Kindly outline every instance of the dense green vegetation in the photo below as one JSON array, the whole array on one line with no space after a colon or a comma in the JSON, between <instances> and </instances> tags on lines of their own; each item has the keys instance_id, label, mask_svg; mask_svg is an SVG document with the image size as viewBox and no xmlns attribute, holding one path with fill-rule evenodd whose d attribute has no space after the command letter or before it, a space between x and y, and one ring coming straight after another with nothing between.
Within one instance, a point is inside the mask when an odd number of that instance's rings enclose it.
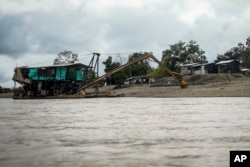
<instances>
[{"instance_id":1,"label":"dense green vegetation","mask_svg":"<svg viewBox=\"0 0 250 167\"><path fill-rule=\"evenodd\" d=\"M214 61L216 62L224 60L238 60L241 64L242 66L246 68L250 68L250 38L249 36L246 40L245 44L241 43L238 43L238 45L230 49L223 54L219 54L217 57L217 60Z\"/></svg>"},{"instance_id":2,"label":"dense green vegetation","mask_svg":"<svg viewBox=\"0 0 250 167\"><path fill-rule=\"evenodd\" d=\"M7 93L12 92L12 89L8 88L3 88L1 85L0 87L0 93Z\"/></svg>"},{"instance_id":3,"label":"dense green vegetation","mask_svg":"<svg viewBox=\"0 0 250 167\"><path fill-rule=\"evenodd\" d=\"M205 55L205 51L201 50L199 44L195 41L192 40L187 43L180 41L177 43L169 46L171 47L162 52L162 62L170 69L174 71L179 71L179 68L181 64L194 63L207 63L207 59Z\"/></svg>"},{"instance_id":4,"label":"dense green vegetation","mask_svg":"<svg viewBox=\"0 0 250 167\"><path fill-rule=\"evenodd\" d=\"M149 64L148 60L142 60L128 67L124 70L118 72L114 74L108 78L108 84L111 84L120 85L124 83L125 79L130 77L137 76L144 76L151 70L151 66ZM113 61L111 56L110 56L102 63L105 65L105 69L104 70L106 73L120 66L122 64L119 62L115 62ZM127 63L132 61L134 59L141 56L143 54L141 53L134 53L131 55L129 55L129 59L128 59Z\"/></svg>"},{"instance_id":5,"label":"dense green vegetation","mask_svg":"<svg viewBox=\"0 0 250 167\"><path fill-rule=\"evenodd\" d=\"M205 51L201 50L199 44L195 41L192 40L187 43L180 41L177 43L172 45L171 44L169 48L162 52L162 57L161 61L163 65L167 66L170 70L179 72L180 68L180 65L190 63L207 63L207 59L205 55ZM157 68L153 70L150 74L152 77L156 78L160 78L166 76L166 71L161 67L157 67Z\"/></svg>"}]
</instances>

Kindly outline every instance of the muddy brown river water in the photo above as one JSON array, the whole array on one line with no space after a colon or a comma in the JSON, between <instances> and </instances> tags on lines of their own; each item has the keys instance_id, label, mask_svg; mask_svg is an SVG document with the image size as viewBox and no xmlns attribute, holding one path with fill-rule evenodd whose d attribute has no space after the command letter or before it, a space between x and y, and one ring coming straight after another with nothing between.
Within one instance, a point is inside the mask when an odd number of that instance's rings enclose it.
<instances>
[{"instance_id":1,"label":"muddy brown river water","mask_svg":"<svg viewBox=\"0 0 250 167\"><path fill-rule=\"evenodd\" d=\"M156 166L184 167L229 166L229 150L250 150L250 98L131 98L126 97L122 98L106 98L84 99L60 100L22 100L0 99L0 167L46 167L50 166L57 167L74 167L133 166L137 167Z\"/></svg>"}]
</instances>

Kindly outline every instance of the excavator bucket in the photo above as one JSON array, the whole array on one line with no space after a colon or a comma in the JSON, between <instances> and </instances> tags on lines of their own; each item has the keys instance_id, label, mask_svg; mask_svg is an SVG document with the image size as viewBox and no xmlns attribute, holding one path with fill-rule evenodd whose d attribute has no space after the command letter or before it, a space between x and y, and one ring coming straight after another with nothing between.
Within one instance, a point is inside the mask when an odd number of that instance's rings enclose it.
<instances>
[{"instance_id":1,"label":"excavator bucket","mask_svg":"<svg viewBox=\"0 0 250 167\"><path fill-rule=\"evenodd\" d=\"M180 86L181 84L181 88L187 88L187 84L185 80L182 80Z\"/></svg>"}]
</instances>

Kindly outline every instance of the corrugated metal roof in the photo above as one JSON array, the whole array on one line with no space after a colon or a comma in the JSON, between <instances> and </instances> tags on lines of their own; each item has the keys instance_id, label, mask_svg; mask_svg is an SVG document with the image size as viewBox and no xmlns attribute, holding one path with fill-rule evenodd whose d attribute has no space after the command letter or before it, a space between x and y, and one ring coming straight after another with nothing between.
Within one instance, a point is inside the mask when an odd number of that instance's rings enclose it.
<instances>
[{"instance_id":1,"label":"corrugated metal roof","mask_svg":"<svg viewBox=\"0 0 250 167\"><path fill-rule=\"evenodd\" d=\"M227 64L233 62L235 60L224 60L226 61L221 61L215 64L218 65L223 64Z\"/></svg>"},{"instance_id":2,"label":"corrugated metal roof","mask_svg":"<svg viewBox=\"0 0 250 167\"><path fill-rule=\"evenodd\" d=\"M191 67L199 65L200 65L202 64L195 63L191 63L189 64L184 64L180 66L183 67Z\"/></svg>"},{"instance_id":3,"label":"corrugated metal roof","mask_svg":"<svg viewBox=\"0 0 250 167\"><path fill-rule=\"evenodd\" d=\"M77 66L86 67L84 68L90 67L81 63L68 63L66 64L59 64L47 66L43 66L31 67L26 67L29 68L41 68L56 67L63 67L74 66L79 65Z\"/></svg>"},{"instance_id":4,"label":"corrugated metal roof","mask_svg":"<svg viewBox=\"0 0 250 167\"><path fill-rule=\"evenodd\" d=\"M240 70L243 72L250 71L250 70L245 68Z\"/></svg>"}]
</instances>

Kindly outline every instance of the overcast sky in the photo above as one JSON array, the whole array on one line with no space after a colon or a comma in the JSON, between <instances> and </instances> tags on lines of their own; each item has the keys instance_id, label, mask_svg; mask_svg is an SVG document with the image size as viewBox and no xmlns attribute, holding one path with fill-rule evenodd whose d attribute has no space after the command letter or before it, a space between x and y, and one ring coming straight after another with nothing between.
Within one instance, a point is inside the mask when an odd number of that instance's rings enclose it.
<instances>
[{"instance_id":1,"label":"overcast sky","mask_svg":"<svg viewBox=\"0 0 250 167\"><path fill-rule=\"evenodd\" d=\"M216 58L218 53L222 53L235 46L240 42L245 43L246 39L250 36L250 0L138 0L0 0L0 61L2 62L0 66L0 85L4 87L13 87L13 81L11 80L15 66L23 66L48 65L52 64L58 53L65 50L69 50L79 54L80 63L88 64L90 57L85 55L94 52L100 52L101 54L114 53L121 53L122 56L126 56L130 53L141 51L144 52L153 52L156 57L160 59L162 56L162 51L168 49L169 45L177 43L179 41L188 42L193 39L198 42L200 48L204 50L209 62L213 62ZM108 55L102 55L101 61L106 59Z\"/></svg>"}]
</instances>

